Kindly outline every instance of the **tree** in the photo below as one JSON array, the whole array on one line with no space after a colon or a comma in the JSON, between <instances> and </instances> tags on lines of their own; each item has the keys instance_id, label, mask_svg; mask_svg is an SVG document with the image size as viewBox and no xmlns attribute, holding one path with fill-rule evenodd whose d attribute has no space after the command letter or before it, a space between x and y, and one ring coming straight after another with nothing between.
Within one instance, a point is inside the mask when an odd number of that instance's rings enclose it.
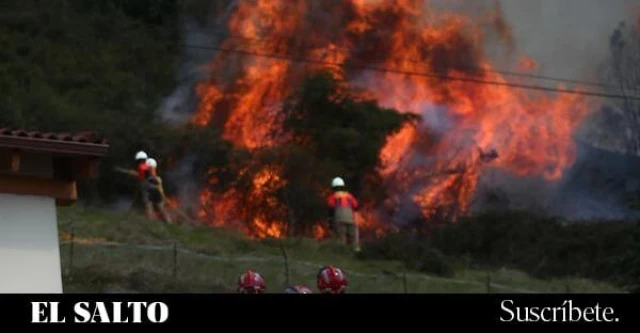
<instances>
[{"instance_id":1,"label":"tree","mask_svg":"<svg viewBox=\"0 0 640 333\"><path fill-rule=\"evenodd\" d=\"M381 179L377 171L380 165L379 155L386 142L387 137L399 131L406 122L417 120L417 116L402 114L395 110L381 107L375 101L359 99L358 93L339 81L329 72L319 72L305 81L303 85L286 101L282 110L282 132L277 134L286 141L279 149L283 150L284 165L283 170L287 184L283 189L288 209L293 212L290 216L294 216L296 226L304 230L317 221L323 220L326 216L325 198L328 193L330 181L333 177L340 176L346 179L348 188L366 205L376 205L384 199Z\"/></svg>"},{"instance_id":2,"label":"tree","mask_svg":"<svg viewBox=\"0 0 640 333\"><path fill-rule=\"evenodd\" d=\"M603 74L606 81L611 83L617 87L615 93L623 95L622 99L609 101L602 111L603 121L601 122L602 132L606 137L615 136L617 132L623 135L614 138L614 142L619 141L618 148L631 155L640 155L640 99L640 65L640 27L621 22L610 37L609 42L610 55L604 66ZM621 196L631 208L638 208L638 190L631 190ZM632 158L628 158L628 166L629 170L635 170ZM638 172L633 176L636 178L640 177L640 173Z\"/></svg>"},{"instance_id":3,"label":"tree","mask_svg":"<svg viewBox=\"0 0 640 333\"><path fill-rule=\"evenodd\" d=\"M627 253L621 258L619 267L623 282L629 291L635 293L640 293L640 223L636 222L635 228L632 232L633 241L631 246L627 249Z\"/></svg>"},{"instance_id":4,"label":"tree","mask_svg":"<svg viewBox=\"0 0 640 333\"><path fill-rule=\"evenodd\" d=\"M177 13L179 2L171 0L151 1L89 1L73 0L63 1L9 0L2 3L0 48L0 126L25 128L46 131L98 131L109 139L111 146L109 153L102 161L99 179L91 184L91 193L98 189L103 199L109 199L132 190L133 185L128 178L113 176L113 165L131 164L131 158L138 149L146 149L163 161L166 157L157 155L169 149L179 132L155 121L156 108L175 85L174 73L179 55ZM87 187L80 186L81 197L86 198ZM140 6L149 5L149 12Z\"/></svg>"},{"instance_id":5,"label":"tree","mask_svg":"<svg viewBox=\"0 0 640 333\"><path fill-rule=\"evenodd\" d=\"M607 80L615 84L624 97L621 101L613 101L618 109L622 110L625 126L625 135L626 149L629 153L636 154L640 154L640 100L628 98L632 96L640 96L640 55L640 34L637 28L629 25L622 22L616 30L612 34L609 41L610 57L605 67L605 76Z\"/></svg>"}]
</instances>

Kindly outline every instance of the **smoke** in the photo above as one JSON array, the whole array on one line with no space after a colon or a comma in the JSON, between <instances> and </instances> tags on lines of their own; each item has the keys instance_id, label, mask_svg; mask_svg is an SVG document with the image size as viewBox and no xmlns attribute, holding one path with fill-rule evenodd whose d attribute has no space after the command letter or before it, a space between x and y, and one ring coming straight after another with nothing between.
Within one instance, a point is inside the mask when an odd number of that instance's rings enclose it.
<instances>
[{"instance_id":1,"label":"smoke","mask_svg":"<svg viewBox=\"0 0 640 333\"><path fill-rule=\"evenodd\" d=\"M537 61L540 74L558 77L597 81L598 76L597 67L608 56L608 41L610 36L621 21L633 22L638 17L633 17L630 9L637 4L637 0L542 0L532 1L510 0L502 0L502 7L505 15L510 25L519 50Z\"/></svg>"},{"instance_id":2,"label":"smoke","mask_svg":"<svg viewBox=\"0 0 640 333\"><path fill-rule=\"evenodd\" d=\"M206 66L215 55L215 47L219 45L225 31L224 27L231 11L237 5L237 1L233 0L227 7L224 13L218 13L215 0L209 2L209 11L206 22L200 23L196 18L183 14L181 26L183 46L181 50L180 65L176 73L178 84L172 93L164 99L157 112L162 120L173 124L182 125L190 120L199 101L195 93L195 85L210 76ZM167 180L173 184L177 184L177 196L183 208L194 215L198 208L201 184L194 180L194 170L198 157L194 155L187 155L180 160L177 167L167 173Z\"/></svg>"},{"instance_id":3,"label":"smoke","mask_svg":"<svg viewBox=\"0 0 640 333\"><path fill-rule=\"evenodd\" d=\"M485 22L487 29L485 51L491 58L499 69L512 70L517 68L519 57L526 56L534 59L537 64L535 73L540 75L589 81L598 81L600 77L599 68L609 55L609 38L620 22L626 21L629 25L640 24L638 0L539 0L533 1L511 0L481 0L467 1L433 0L427 2L435 8L442 8L463 13L479 21ZM541 81L533 83L544 84L549 82ZM493 14L487 16L487 11Z\"/></svg>"},{"instance_id":4,"label":"smoke","mask_svg":"<svg viewBox=\"0 0 640 333\"><path fill-rule=\"evenodd\" d=\"M193 88L195 83L205 78L205 74L201 67L212 57L212 52L205 49L183 47L180 62L180 66L177 72L178 85L172 93L166 97L157 111L162 120L174 123L183 123L188 120L197 101L193 93ZM182 29L183 40L186 45L212 45L213 38L208 31L207 27L199 25L193 18L184 18Z\"/></svg>"},{"instance_id":5,"label":"smoke","mask_svg":"<svg viewBox=\"0 0 640 333\"><path fill-rule=\"evenodd\" d=\"M504 11L512 25L519 49L536 60L541 75L592 81L599 81L601 64L607 61L610 52L608 46L610 36L621 21L633 22L636 18L631 10L633 5L638 5L636 0L610 0L606 1L590 0L564 1L549 0L529 1L505 0L503 4ZM561 181L541 191L538 202L543 202L550 212L572 219L588 219L593 218L614 219L637 216L637 213L632 211L622 203L621 194L631 189L624 187L630 185L632 177L629 165L637 164L636 157L608 152L592 147L611 136L613 128L605 123L596 123L592 121L583 125L592 129L576 133L577 159L573 167L566 171ZM534 185L528 184L527 189L533 189ZM595 100L594 107L600 107Z\"/></svg>"},{"instance_id":6,"label":"smoke","mask_svg":"<svg viewBox=\"0 0 640 333\"><path fill-rule=\"evenodd\" d=\"M608 220L640 217L640 213L629 208L623 201L623 194L640 190L640 182L631 180L634 173L640 166L640 158L607 151L596 148L582 141L577 141L577 162L568 170L559 181L549 182L537 177L518 177L498 169L487 169L479 182L473 206L474 211L493 210L525 210L543 215L559 216L571 220L582 220L601 219Z\"/></svg>"},{"instance_id":7,"label":"smoke","mask_svg":"<svg viewBox=\"0 0 640 333\"><path fill-rule=\"evenodd\" d=\"M211 1L208 19L204 24L199 23L195 18L184 14L181 20L182 42L185 46L181 48L180 65L176 74L178 85L171 94L164 99L157 111L162 120L176 124L183 124L189 120L198 102L194 89L196 83L206 79L209 74L205 67L215 55L215 47L220 43L228 15L217 16L215 2ZM232 1L226 9L227 14L237 5L237 1Z\"/></svg>"},{"instance_id":8,"label":"smoke","mask_svg":"<svg viewBox=\"0 0 640 333\"><path fill-rule=\"evenodd\" d=\"M453 121L446 107L435 105L428 105L421 109L425 110L421 115L424 124L432 135L442 135L448 132L452 127Z\"/></svg>"},{"instance_id":9,"label":"smoke","mask_svg":"<svg viewBox=\"0 0 640 333\"><path fill-rule=\"evenodd\" d=\"M187 155L178 163L178 167L167 173L167 179L174 184L178 184L177 193L178 198L185 209L192 212L196 211L199 200L199 191L201 186L194 179L194 167L198 157L194 155Z\"/></svg>"},{"instance_id":10,"label":"smoke","mask_svg":"<svg viewBox=\"0 0 640 333\"><path fill-rule=\"evenodd\" d=\"M534 59L538 65L536 74L555 77L594 81L598 80L598 68L608 55L608 39L620 22L625 21L631 24L638 22L638 0L538 0L534 1L512 0L481 0L467 1L433 0L428 2L436 8L443 8L457 11L486 22L487 34L486 52L495 61L498 68L509 69L516 66L518 59L513 57L513 51L517 52L516 56L527 56ZM492 12L491 16L486 17L486 12ZM498 47L506 44L506 48Z\"/></svg>"},{"instance_id":11,"label":"smoke","mask_svg":"<svg viewBox=\"0 0 640 333\"><path fill-rule=\"evenodd\" d=\"M131 209L132 205L133 205L133 201L131 198L123 197L119 197L113 202L109 203L109 204L106 208L106 209L118 212L125 212Z\"/></svg>"},{"instance_id":12,"label":"smoke","mask_svg":"<svg viewBox=\"0 0 640 333\"><path fill-rule=\"evenodd\" d=\"M489 39L485 49L498 69L516 70L517 60L511 50L498 47L508 37L519 57L526 56L536 60L535 74L575 80L601 81L600 67L609 57L609 38L621 21L632 23L637 21L637 0L581 0L569 1L547 0L532 1L510 0L481 0L463 11L475 11L479 9L495 8L498 35ZM480 179L472 206L474 210L495 209L523 209L577 220L590 219L614 219L637 217L638 213L628 208L621 199L623 192L638 190L637 184L631 183L633 166L638 164L637 158L596 148L603 141L611 141L613 127L605 123L594 122L595 117L585 123L576 134L577 156L574 164L559 181L546 181L538 177L519 177L498 169L486 169ZM592 105L598 116L603 102L594 100ZM550 86L549 82L526 79L527 83ZM625 150L608 145L610 149L620 152ZM587 87L591 90L598 90L593 87Z\"/></svg>"},{"instance_id":13,"label":"smoke","mask_svg":"<svg viewBox=\"0 0 640 333\"><path fill-rule=\"evenodd\" d=\"M640 157L599 149L584 141L577 139L577 160L573 167L567 171L560 185L560 189L552 207L558 214L578 219L600 218L607 219L637 218L640 213L629 208L624 202L624 196L629 193L637 193L640 189L636 170L640 167Z\"/></svg>"},{"instance_id":14,"label":"smoke","mask_svg":"<svg viewBox=\"0 0 640 333\"><path fill-rule=\"evenodd\" d=\"M428 2L431 8L462 12L483 23L486 31L484 49L497 69L515 70L524 55L536 60L536 74L573 79L594 80L598 78L598 67L608 56L608 38L620 21L629 20L628 8L635 1L627 0L576 0L572 1L552 0L527 1L519 0L479 0L469 1L433 0ZM566 172L561 181L549 182L533 177L520 177L495 169L487 169L483 172L473 206L481 209L493 207L547 211L570 217L608 217L628 214L618 200L602 200L596 187L586 186L583 168L602 156L598 154L580 153L574 167ZM188 119L196 108L198 100L194 94L195 84L206 79L209 74L205 67L214 57L216 51L199 48L184 47L178 73L179 85L171 95L167 97L158 112L164 120L180 124ZM183 38L186 45L216 46L226 25L226 16L203 25L188 17L183 20ZM442 51L443 57L427 57L432 63L430 67L436 70L459 69L477 64L476 51L468 40L460 38L452 41L463 44L455 49L464 51L452 54ZM419 105L412 109L425 110L423 120L428 133L436 138L448 132L453 121L447 111L436 105ZM195 184L189 181L195 159L191 157L180 162L180 167L170 176L180 184L181 202L194 202ZM363 48L361 53L354 55L354 59L373 63L381 56L373 51L383 52L389 48ZM401 201L400 209L403 219L420 211L408 200L414 193L409 189ZM388 39L381 27L369 33L365 45L379 45ZM380 75L360 73L356 81L369 83ZM427 156L418 155L411 163L430 163ZM229 13L238 3L234 0L227 9ZM598 140L586 133L588 141ZM528 84L543 84L548 82L533 81ZM467 144L467 140L453 140ZM312 11L315 18L322 16ZM364 0L372 3L382 0ZM541 118L541 126L547 126ZM221 71L229 70L222 65ZM619 172L616 177L625 175ZM615 186L610 190L616 192Z\"/></svg>"}]
</instances>

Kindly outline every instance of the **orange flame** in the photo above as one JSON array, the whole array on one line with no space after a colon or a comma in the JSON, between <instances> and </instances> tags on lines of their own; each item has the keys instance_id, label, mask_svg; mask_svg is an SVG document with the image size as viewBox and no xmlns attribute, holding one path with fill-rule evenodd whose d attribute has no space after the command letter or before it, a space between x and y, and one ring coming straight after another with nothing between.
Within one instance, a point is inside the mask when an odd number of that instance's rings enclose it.
<instances>
[{"instance_id":1,"label":"orange flame","mask_svg":"<svg viewBox=\"0 0 640 333\"><path fill-rule=\"evenodd\" d=\"M315 239L323 239L327 237L329 233L329 230L325 227L319 224L316 224L313 229L313 234Z\"/></svg>"},{"instance_id":2,"label":"orange flame","mask_svg":"<svg viewBox=\"0 0 640 333\"><path fill-rule=\"evenodd\" d=\"M179 201L177 198L173 197L168 197L167 199L167 203L166 203L169 208L173 209L177 209L180 205Z\"/></svg>"},{"instance_id":3,"label":"orange flame","mask_svg":"<svg viewBox=\"0 0 640 333\"><path fill-rule=\"evenodd\" d=\"M379 238L383 236L390 231L393 231L393 225L383 223L378 219L378 215L373 211L364 211L356 214L356 219L357 225L361 232L372 232L375 237Z\"/></svg>"},{"instance_id":4,"label":"orange flame","mask_svg":"<svg viewBox=\"0 0 640 333\"><path fill-rule=\"evenodd\" d=\"M276 116L283 100L297 87L308 72L322 68L329 69L355 88L363 89L385 106L424 116L423 127L408 126L389 138L380 156L382 163L381 176L404 185L399 191L422 184L413 194L414 201L426 217L432 216L443 207L450 207L453 216L466 213L482 171L491 166L522 176L539 176L556 181L575 160L574 131L591 110L585 99L577 95L553 95L524 91L513 87L497 72L484 54L485 28L495 29L509 49L513 48L511 31L498 6L481 23L461 14L443 12L432 8L424 0L347 0L341 1L239 0L227 25L230 35L222 43L223 48L236 50L242 53L220 52L210 63L210 78L200 83L196 89L200 101L192 120L202 126L212 124L224 129L224 137L239 147L254 149L276 145L271 133L280 126ZM280 209L272 191L285 183L275 168L267 168L255 174L249 197L243 198L234 189L221 195L203 192L203 215L213 216L213 225L231 225L230 216L238 216L244 205L259 201L276 210ZM285 222L258 214L249 224L248 232L259 237L284 237ZM372 211L361 227L384 230ZM365 71L356 67L332 66L343 63L389 69L385 71ZM528 70L536 69L536 61L523 55L519 65ZM325 237L327 231L316 225L314 232L317 238ZM478 84L456 78L479 79L495 83ZM431 162L410 166L409 161L421 158ZM487 159L483 152L492 149L498 154ZM445 122L431 121L439 114L444 114ZM291 60L306 59L303 63Z\"/></svg>"},{"instance_id":5,"label":"orange flame","mask_svg":"<svg viewBox=\"0 0 640 333\"><path fill-rule=\"evenodd\" d=\"M276 212L282 209L273 193L286 184L272 167L267 166L253 174L249 191L240 191L236 188L232 188L221 194L217 194L207 189L200 194L201 208L198 218L208 221L211 226L218 227L230 227L238 229L255 238L282 238L285 234L285 223L278 219L274 219L270 212ZM257 211L250 212L244 207L260 207ZM243 170L242 174L248 174L248 170Z\"/></svg>"},{"instance_id":6,"label":"orange flame","mask_svg":"<svg viewBox=\"0 0 640 333\"><path fill-rule=\"evenodd\" d=\"M266 222L256 218L253 222L254 230L258 238L265 238L270 237L275 238L279 238L283 236L283 230L281 226L277 224L270 224Z\"/></svg>"}]
</instances>

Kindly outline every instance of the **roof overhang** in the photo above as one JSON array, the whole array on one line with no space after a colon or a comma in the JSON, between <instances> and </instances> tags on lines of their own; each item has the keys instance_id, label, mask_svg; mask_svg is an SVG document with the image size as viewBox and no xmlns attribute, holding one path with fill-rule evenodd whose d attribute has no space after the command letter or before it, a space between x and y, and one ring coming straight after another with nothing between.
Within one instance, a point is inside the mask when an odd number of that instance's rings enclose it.
<instances>
[{"instance_id":1,"label":"roof overhang","mask_svg":"<svg viewBox=\"0 0 640 333\"><path fill-rule=\"evenodd\" d=\"M72 141L53 140L25 137L0 135L0 147L38 152L44 152L62 155L98 157L105 156L110 146L106 144L100 144Z\"/></svg>"},{"instance_id":2,"label":"roof overhang","mask_svg":"<svg viewBox=\"0 0 640 333\"><path fill-rule=\"evenodd\" d=\"M7 193L55 197L57 205L64 206L74 203L77 199L76 180L89 177L95 173L97 161L108 152L109 146L105 139L98 139L90 133L77 133L79 134L29 132L22 130L12 130L0 127L0 193ZM45 154L50 161L52 175L43 175L37 176L26 174L22 169L29 166L39 165L36 161L24 161L29 165L23 165L22 154Z\"/></svg>"}]
</instances>

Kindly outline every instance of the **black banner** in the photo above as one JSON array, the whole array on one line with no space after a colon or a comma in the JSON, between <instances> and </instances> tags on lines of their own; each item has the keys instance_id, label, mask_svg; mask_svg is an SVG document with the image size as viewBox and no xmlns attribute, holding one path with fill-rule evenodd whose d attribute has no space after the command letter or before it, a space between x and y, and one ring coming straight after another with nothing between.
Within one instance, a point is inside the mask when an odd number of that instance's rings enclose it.
<instances>
[{"instance_id":1,"label":"black banner","mask_svg":"<svg viewBox=\"0 0 640 333\"><path fill-rule=\"evenodd\" d=\"M38 326L105 326L150 325L183 328L202 325L222 327L226 324L261 327L298 323L316 326L325 323L345 322L360 327L374 327L381 324L392 324L406 327L442 324L449 328L455 326L463 328L468 326L481 327L536 325L635 327L640 324L639 297L635 294L430 294L366 295L359 294L325 295L316 294L308 295L264 294L258 295L214 294L78 294L46 295L30 294L24 295L9 294L0 296L0 315L5 325L29 326L34 328Z\"/></svg>"}]
</instances>

